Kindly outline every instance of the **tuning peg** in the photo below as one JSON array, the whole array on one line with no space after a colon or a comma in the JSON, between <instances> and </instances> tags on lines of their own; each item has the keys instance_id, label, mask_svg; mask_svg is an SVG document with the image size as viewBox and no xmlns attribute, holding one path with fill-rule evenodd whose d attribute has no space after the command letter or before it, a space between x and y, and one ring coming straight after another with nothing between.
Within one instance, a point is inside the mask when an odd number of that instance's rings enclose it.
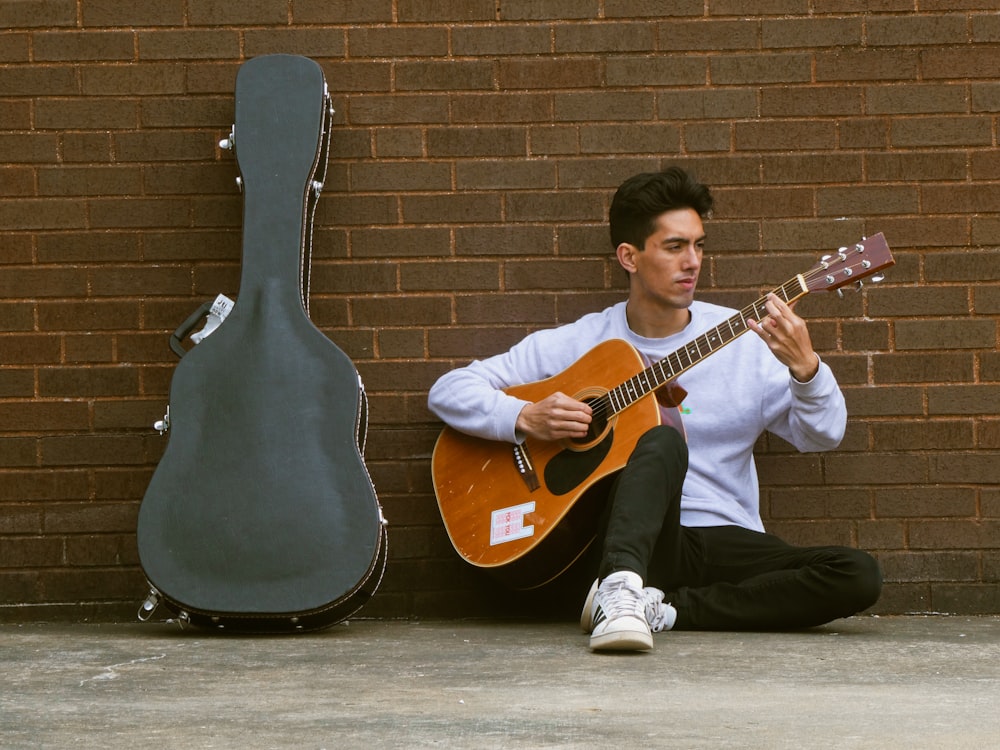
<instances>
[{"instance_id":1,"label":"tuning peg","mask_svg":"<svg viewBox=\"0 0 1000 750\"><path fill-rule=\"evenodd\" d=\"M884 280L886 274L882 273L878 273L870 278L872 283L878 283Z\"/></svg>"},{"instance_id":2,"label":"tuning peg","mask_svg":"<svg viewBox=\"0 0 1000 750\"><path fill-rule=\"evenodd\" d=\"M864 284L863 280L858 280L855 284L855 288L859 291L861 291L864 285Z\"/></svg>"},{"instance_id":3,"label":"tuning peg","mask_svg":"<svg viewBox=\"0 0 1000 750\"><path fill-rule=\"evenodd\" d=\"M239 192L242 193L243 191L243 182L242 177L238 176L235 178L235 182Z\"/></svg>"},{"instance_id":4,"label":"tuning peg","mask_svg":"<svg viewBox=\"0 0 1000 750\"><path fill-rule=\"evenodd\" d=\"M221 149L226 150L232 150L235 144L234 127L232 127L228 136L220 140L218 144Z\"/></svg>"},{"instance_id":5,"label":"tuning peg","mask_svg":"<svg viewBox=\"0 0 1000 750\"><path fill-rule=\"evenodd\" d=\"M843 299L844 297L843 289L839 288L835 290L838 297L838 298Z\"/></svg>"}]
</instances>

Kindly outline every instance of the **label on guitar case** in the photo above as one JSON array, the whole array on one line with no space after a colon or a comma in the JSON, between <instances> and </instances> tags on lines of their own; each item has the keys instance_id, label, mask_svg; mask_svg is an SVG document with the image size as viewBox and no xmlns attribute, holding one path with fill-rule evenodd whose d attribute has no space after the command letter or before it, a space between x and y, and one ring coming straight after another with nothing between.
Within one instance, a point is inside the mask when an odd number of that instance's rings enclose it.
<instances>
[{"instance_id":1,"label":"label on guitar case","mask_svg":"<svg viewBox=\"0 0 1000 750\"><path fill-rule=\"evenodd\" d=\"M522 504L493 511L491 515L491 522L490 545L492 546L534 535L534 526L524 524L524 518L528 514L535 511L535 502L529 502Z\"/></svg>"}]
</instances>

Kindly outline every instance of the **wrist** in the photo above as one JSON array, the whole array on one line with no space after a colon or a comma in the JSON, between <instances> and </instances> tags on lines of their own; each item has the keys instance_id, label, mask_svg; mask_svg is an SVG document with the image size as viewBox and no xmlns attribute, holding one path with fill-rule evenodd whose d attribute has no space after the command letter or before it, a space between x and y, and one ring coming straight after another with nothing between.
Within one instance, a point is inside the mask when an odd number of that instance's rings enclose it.
<instances>
[{"instance_id":1,"label":"wrist","mask_svg":"<svg viewBox=\"0 0 1000 750\"><path fill-rule=\"evenodd\" d=\"M789 369L792 376L795 380L801 383L807 383L815 377L819 370L820 360L818 354L813 352L811 362L805 366L791 367Z\"/></svg>"}]
</instances>

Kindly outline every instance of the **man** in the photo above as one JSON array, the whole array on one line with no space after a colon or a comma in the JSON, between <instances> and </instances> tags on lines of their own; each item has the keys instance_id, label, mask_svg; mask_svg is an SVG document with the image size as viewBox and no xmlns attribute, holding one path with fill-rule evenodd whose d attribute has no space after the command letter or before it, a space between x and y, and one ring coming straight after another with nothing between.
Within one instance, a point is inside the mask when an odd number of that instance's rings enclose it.
<instances>
[{"instance_id":1,"label":"man","mask_svg":"<svg viewBox=\"0 0 1000 750\"><path fill-rule=\"evenodd\" d=\"M646 431L612 485L598 539L603 544L597 577L580 618L593 650L643 650L652 648L654 631L674 629L762 630L810 627L859 612L878 600L882 574L868 554L848 547L794 547L765 532L759 513L758 481L752 451L758 436L769 430L803 451L829 450L840 444L846 425L846 405L832 372L814 351L806 325L784 301L770 294L762 321L747 321L752 331L725 345L677 379L687 393L682 407L685 437L665 423ZM703 225L714 203L709 189L677 167L659 173L635 175L620 186L610 208L610 234L617 258L630 279L627 300L563 326L532 333L507 352L443 375L429 393L429 408L455 429L487 439L519 442L527 438L549 441L585 436L593 415L588 404L558 392L532 404L505 394L502 388L544 379L561 372L604 339L620 338L632 344L652 364L734 315L736 310L694 300L706 236Z\"/></svg>"}]
</instances>

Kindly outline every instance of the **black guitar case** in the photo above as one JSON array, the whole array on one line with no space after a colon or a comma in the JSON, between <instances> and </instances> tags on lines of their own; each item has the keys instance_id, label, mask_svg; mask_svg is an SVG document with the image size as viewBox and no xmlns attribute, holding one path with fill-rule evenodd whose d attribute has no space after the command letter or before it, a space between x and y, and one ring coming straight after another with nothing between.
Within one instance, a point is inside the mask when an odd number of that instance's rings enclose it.
<instances>
[{"instance_id":1,"label":"black guitar case","mask_svg":"<svg viewBox=\"0 0 1000 750\"><path fill-rule=\"evenodd\" d=\"M332 111L321 67L306 57L270 54L242 64L236 79L234 125L230 141L236 151L243 193L243 237L239 299L221 325L183 355L171 380L168 415L169 441L140 506L136 531L140 561L152 591L138 615L147 620L159 602L183 622L240 632L291 632L326 627L349 617L368 601L379 585L386 561L386 524L363 457L368 403L352 360L311 323L308 313L308 287L313 213L326 170Z\"/></svg>"}]
</instances>

